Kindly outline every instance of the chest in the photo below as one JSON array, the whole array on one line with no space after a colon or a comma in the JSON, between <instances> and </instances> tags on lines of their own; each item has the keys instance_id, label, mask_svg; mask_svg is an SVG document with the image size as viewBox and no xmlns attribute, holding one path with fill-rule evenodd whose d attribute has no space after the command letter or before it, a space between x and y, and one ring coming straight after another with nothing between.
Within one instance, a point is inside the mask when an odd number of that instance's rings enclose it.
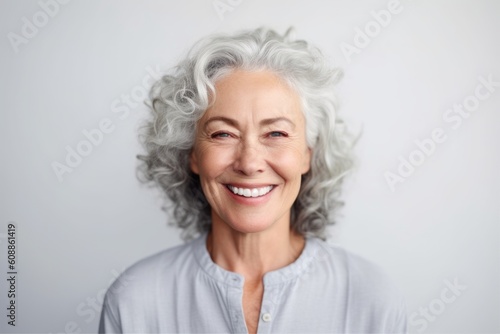
<instances>
[{"instance_id":1,"label":"chest","mask_svg":"<svg viewBox=\"0 0 500 334\"><path fill-rule=\"evenodd\" d=\"M243 307L243 311L247 328L249 333L257 333L258 324L260 316L260 312L261 308L264 289L263 285L260 281L259 283L245 283L243 291L243 296L242 301Z\"/></svg>"}]
</instances>

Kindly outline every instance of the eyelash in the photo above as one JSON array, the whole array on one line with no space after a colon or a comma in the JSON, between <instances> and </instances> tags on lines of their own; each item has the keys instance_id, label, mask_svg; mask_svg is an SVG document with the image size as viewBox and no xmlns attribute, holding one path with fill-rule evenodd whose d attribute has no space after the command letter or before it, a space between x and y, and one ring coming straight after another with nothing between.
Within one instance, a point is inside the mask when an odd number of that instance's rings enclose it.
<instances>
[{"instance_id":1,"label":"eyelash","mask_svg":"<svg viewBox=\"0 0 500 334\"><path fill-rule=\"evenodd\" d=\"M280 131L272 131L268 133L267 132L267 136L272 138L283 137L288 137L288 135L286 132ZM232 136L230 133L226 132L216 132L211 135L211 138L215 139L216 138L228 138Z\"/></svg>"},{"instance_id":2,"label":"eyelash","mask_svg":"<svg viewBox=\"0 0 500 334\"><path fill-rule=\"evenodd\" d=\"M211 138L226 138L231 137L231 134L230 134L226 132L217 132L213 134L212 133ZM225 135L226 136L221 136L221 135Z\"/></svg>"},{"instance_id":3,"label":"eyelash","mask_svg":"<svg viewBox=\"0 0 500 334\"><path fill-rule=\"evenodd\" d=\"M273 131L269 133L269 136L272 137L276 137L278 136L273 136L273 134L279 134L279 137L288 137L288 134L284 132L280 131Z\"/></svg>"}]
</instances>

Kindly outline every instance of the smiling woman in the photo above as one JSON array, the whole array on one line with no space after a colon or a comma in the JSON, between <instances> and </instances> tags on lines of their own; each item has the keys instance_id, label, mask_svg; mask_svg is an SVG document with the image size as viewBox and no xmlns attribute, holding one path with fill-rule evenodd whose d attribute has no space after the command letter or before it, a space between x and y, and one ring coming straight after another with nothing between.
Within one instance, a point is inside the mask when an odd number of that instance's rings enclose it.
<instances>
[{"instance_id":1,"label":"smiling woman","mask_svg":"<svg viewBox=\"0 0 500 334\"><path fill-rule=\"evenodd\" d=\"M237 70L218 81L215 86L217 97L212 105L198 122L194 146L191 156L191 170L199 176L202 189L212 210L211 221L211 232L222 230L232 234L261 232L268 233L275 229L280 229L278 236L290 230L290 210L300 190L301 177L309 171L311 154L305 139L305 120L300 108L299 96L269 71L258 71L252 72ZM231 236L221 232L211 233L226 240ZM230 229L222 228L226 223ZM253 233L247 237L258 235Z\"/></svg>"},{"instance_id":2,"label":"smiling woman","mask_svg":"<svg viewBox=\"0 0 500 334\"><path fill-rule=\"evenodd\" d=\"M304 41L292 39L289 32L282 36L271 30L259 29L233 36L217 35L201 41L171 75L165 75L151 91L152 119L146 123L143 140L147 154L139 156L144 180L156 183L167 195L175 224L183 229L187 243L144 259L127 270L126 274L134 278L128 287L115 292L112 286L105 297L99 332L229 333L354 332L390 333L407 331L403 299L382 272L375 266L358 257L325 242L325 227L333 222L332 215L337 207L341 181L351 166L351 139L337 113L332 88L340 72L328 67L320 52Z\"/></svg>"}]
</instances>

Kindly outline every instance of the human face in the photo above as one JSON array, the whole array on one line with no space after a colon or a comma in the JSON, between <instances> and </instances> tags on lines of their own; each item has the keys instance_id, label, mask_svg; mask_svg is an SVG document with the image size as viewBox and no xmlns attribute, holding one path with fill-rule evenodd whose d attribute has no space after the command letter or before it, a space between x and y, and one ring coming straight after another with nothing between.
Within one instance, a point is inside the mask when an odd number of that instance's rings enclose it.
<instances>
[{"instance_id":1,"label":"human face","mask_svg":"<svg viewBox=\"0 0 500 334\"><path fill-rule=\"evenodd\" d=\"M214 104L207 110L197 124L196 137L190 163L192 171L199 175L202 189L212 209L212 224L225 224L237 231L244 233L262 232L277 224L290 226L290 209L298 194L301 183L301 176L310 169L310 150L307 146L305 136L305 122L298 95L274 74L266 71L251 72L240 70L235 71L221 79L215 84L216 96Z\"/></svg>"}]
</instances>

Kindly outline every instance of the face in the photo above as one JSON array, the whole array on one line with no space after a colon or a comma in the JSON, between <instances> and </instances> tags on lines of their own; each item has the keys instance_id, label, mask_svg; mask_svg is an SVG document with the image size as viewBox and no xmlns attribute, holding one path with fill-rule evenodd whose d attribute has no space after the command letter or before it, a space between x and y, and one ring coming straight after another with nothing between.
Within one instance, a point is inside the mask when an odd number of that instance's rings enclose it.
<instances>
[{"instance_id":1,"label":"face","mask_svg":"<svg viewBox=\"0 0 500 334\"><path fill-rule=\"evenodd\" d=\"M278 224L290 225L290 209L298 194L301 182L301 175L309 171L311 154L305 140L305 120L301 110L299 96L272 73L264 71L254 72L236 70L218 81L215 86L216 98L215 102L205 113L197 125L195 144L191 156L191 170L199 175L203 191L211 207L212 213L212 224L225 224L233 229L243 233L251 233L264 231Z\"/></svg>"}]
</instances>

